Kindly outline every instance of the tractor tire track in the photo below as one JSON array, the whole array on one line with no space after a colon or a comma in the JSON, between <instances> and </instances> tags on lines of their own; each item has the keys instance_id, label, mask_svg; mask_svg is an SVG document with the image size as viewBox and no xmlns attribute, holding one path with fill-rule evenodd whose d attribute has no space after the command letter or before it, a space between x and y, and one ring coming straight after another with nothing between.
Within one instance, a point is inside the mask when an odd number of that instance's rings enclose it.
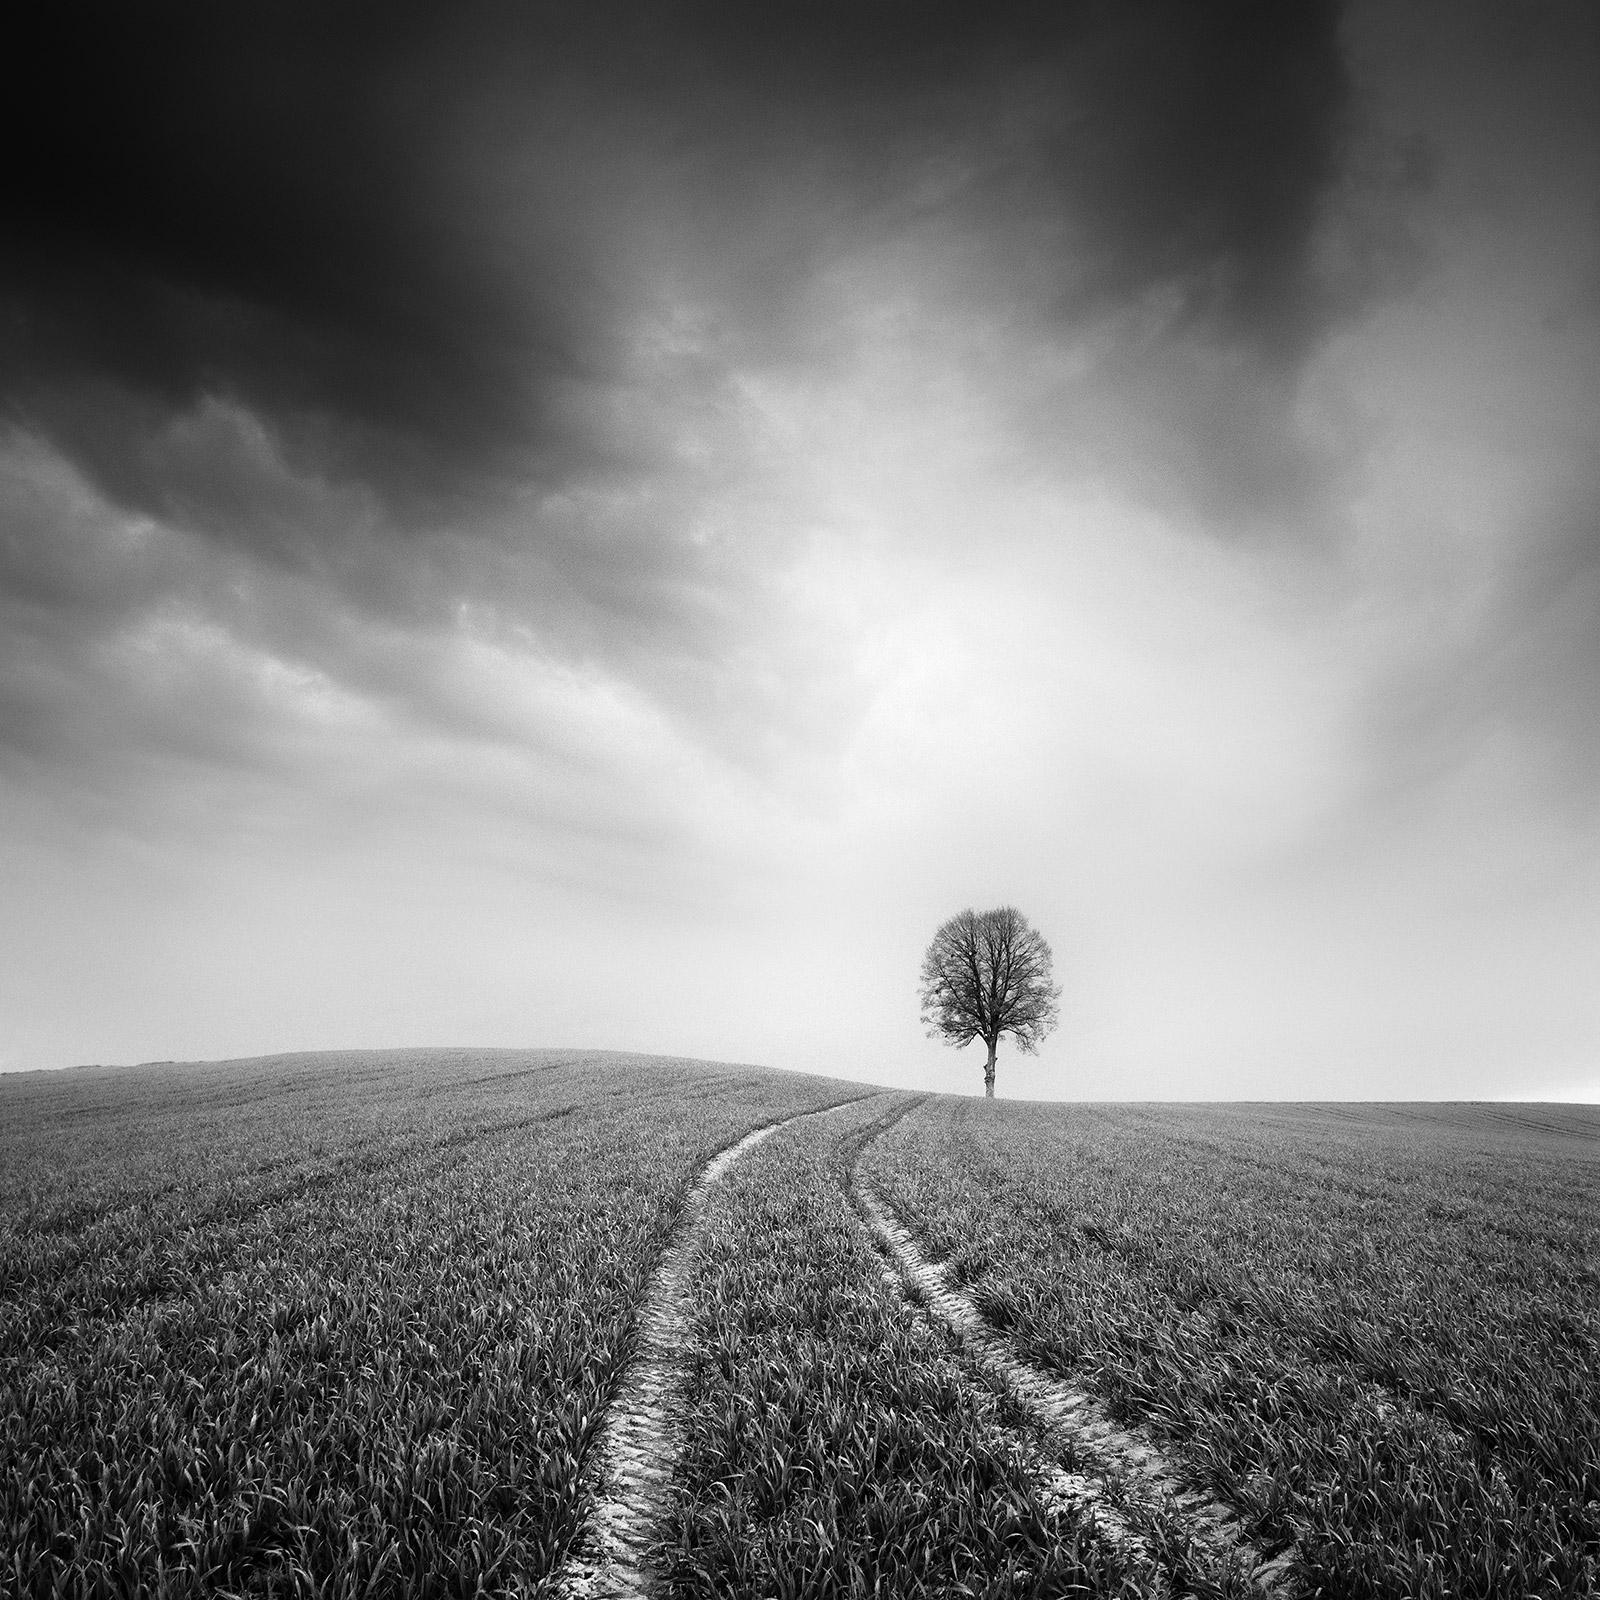
<instances>
[{"instance_id":1,"label":"tractor tire track","mask_svg":"<svg viewBox=\"0 0 1600 1600\"><path fill-rule=\"evenodd\" d=\"M939 1266L924 1256L899 1216L854 1171L850 1198L885 1259L885 1277L913 1303L952 1329L978 1365L1000 1381L1049 1432L1073 1445L1075 1454L1097 1464L1100 1480L1051 1465L1043 1470L1045 1499L1086 1512L1101 1537L1140 1556L1149 1556L1148 1544L1105 1495L1105 1480L1115 1477L1136 1492L1132 1498L1153 1509L1159 1519L1178 1525L1211 1565L1240 1574L1259 1592L1284 1593L1297 1550L1293 1547L1269 1554L1250 1540L1235 1510L1209 1492L1186 1482L1176 1466L1150 1439L1113 1421L1102 1400L1019 1358L967 1294L949 1287Z\"/></svg>"},{"instance_id":2,"label":"tractor tire track","mask_svg":"<svg viewBox=\"0 0 1600 1600\"><path fill-rule=\"evenodd\" d=\"M655 1269L638 1317L638 1348L600 1427L589 1468L597 1487L596 1503L576 1550L558 1576L555 1592L572 1600L642 1600L651 1593L655 1574L648 1557L666 1506L677 1449L675 1403L686 1373L682 1354L693 1320L687 1292L706 1196L747 1152L784 1127L858 1103L852 1100L760 1126L714 1156L701 1171L684 1204L671 1239Z\"/></svg>"}]
</instances>

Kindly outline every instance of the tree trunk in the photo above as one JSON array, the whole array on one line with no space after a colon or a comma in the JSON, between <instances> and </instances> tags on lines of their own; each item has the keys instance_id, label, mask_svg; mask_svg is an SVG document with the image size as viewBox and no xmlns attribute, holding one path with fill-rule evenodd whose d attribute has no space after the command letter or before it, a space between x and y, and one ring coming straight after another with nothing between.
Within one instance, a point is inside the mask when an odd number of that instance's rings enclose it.
<instances>
[{"instance_id":1,"label":"tree trunk","mask_svg":"<svg viewBox=\"0 0 1600 1600\"><path fill-rule=\"evenodd\" d=\"M985 1071L985 1090L987 1098L994 1098L997 1040L990 1040L988 1044L988 1056Z\"/></svg>"}]
</instances>

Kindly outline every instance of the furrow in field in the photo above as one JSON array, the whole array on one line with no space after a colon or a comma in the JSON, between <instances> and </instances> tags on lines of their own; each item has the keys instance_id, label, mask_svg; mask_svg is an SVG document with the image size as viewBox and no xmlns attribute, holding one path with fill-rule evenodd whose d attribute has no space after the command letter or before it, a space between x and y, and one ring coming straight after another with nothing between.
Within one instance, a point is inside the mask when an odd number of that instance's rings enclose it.
<instances>
[{"instance_id":1,"label":"furrow in field","mask_svg":"<svg viewBox=\"0 0 1600 1600\"><path fill-rule=\"evenodd\" d=\"M638 1350L600 1429L596 1447L598 1497L584 1540L559 1579L558 1592L572 1600L636 1600L651 1593L653 1576L647 1555L664 1512L677 1450L674 1408L684 1377L683 1352L691 1334L692 1310L687 1291L705 1197L743 1156L782 1127L841 1107L834 1106L777 1121L754 1130L707 1162L690 1192L677 1229L652 1278L640 1315Z\"/></svg>"},{"instance_id":2,"label":"furrow in field","mask_svg":"<svg viewBox=\"0 0 1600 1600\"><path fill-rule=\"evenodd\" d=\"M1037 1419L1072 1443L1075 1453L1102 1466L1102 1482L1082 1474L1054 1471L1046 1484L1052 1496L1090 1512L1103 1537L1137 1550L1143 1542L1104 1494L1103 1479L1114 1475L1181 1523L1199 1545L1226 1564L1242 1568L1255 1586L1271 1591L1281 1586L1296 1555L1293 1549L1270 1556L1251 1542L1234 1511L1206 1491L1185 1482L1175 1466L1150 1439L1115 1422L1098 1398L1016 1357L1004 1336L992 1327L969 1296L948 1286L940 1268L922 1254L911 1234L888 1205L858 1178L853 1193L866 1223L886 1251L904 1285L912 1286L928 1311L956 1331L972 1354L1006 1385Z\"/></svg>"}]
</instances>

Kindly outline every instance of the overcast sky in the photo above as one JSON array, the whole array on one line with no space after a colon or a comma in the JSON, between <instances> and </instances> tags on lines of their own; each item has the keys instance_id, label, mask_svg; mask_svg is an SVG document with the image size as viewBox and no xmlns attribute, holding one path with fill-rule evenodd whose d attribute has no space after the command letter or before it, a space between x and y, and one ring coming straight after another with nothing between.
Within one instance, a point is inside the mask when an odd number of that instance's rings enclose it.
<instances>
[{"instance_id":1,"label":"overcast sky","mask_svg":"<svg viewBox=\"0 0 1600 1600\"><path fill-rule=\"evenodd\" d=\"M1056 1097L1600 1097L1600 13L1590 6L904 4L53 7L15 38L0 238L0 1068L389 1044L591 1045L756 1061L926 1087L981 1090L981 1045L957 1054L921 1036L916 968L937 923L960 908L1015 903L1053 943L1063 1024L1033 1061L1002 1045L999 1092Z\"/></svg>"}]
</instances>

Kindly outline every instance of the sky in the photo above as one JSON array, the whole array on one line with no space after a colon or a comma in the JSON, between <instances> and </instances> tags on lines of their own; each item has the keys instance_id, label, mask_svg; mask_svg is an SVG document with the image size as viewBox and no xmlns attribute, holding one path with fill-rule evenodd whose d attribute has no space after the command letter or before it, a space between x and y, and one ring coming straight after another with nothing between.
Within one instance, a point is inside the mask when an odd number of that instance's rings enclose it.
<instances>
[{"instance_id":1,"label":"sky","mask_svg":"<svg viewBox=\"0 0 1600 1600\"><path fill-rule=\"evenodd\" d=\"M921 1032L916 973L938 923L960 909L1015 904L1051 943L1062 1021L1034 1058L1001 1044L999 1093L1050 1098L1600 1098L1600 14L1591 5L775 4L50 6L17 30L0 230L0 1070L394 1045L579 1045L749 1061L915 1087L980 1093L983 1046L954 1052Z\"/></svg>"}]
</instances>

